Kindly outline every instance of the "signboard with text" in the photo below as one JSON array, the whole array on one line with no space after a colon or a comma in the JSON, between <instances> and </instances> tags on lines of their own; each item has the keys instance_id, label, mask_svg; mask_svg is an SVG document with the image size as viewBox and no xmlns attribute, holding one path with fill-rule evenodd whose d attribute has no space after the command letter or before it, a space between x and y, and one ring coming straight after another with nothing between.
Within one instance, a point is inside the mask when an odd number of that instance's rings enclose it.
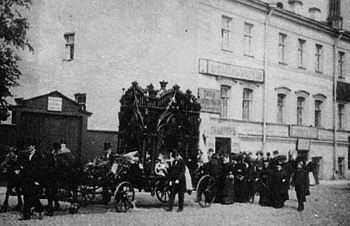
<instances>
[{"instance_id":1,"label":"signboard with text","mask_svg":"<svg viewBox=\"0 0 350 226\"><path fill-rule=\"evenodd\" d=\"M62 111L62 98L60 97L48 97L48 111Z\"/></svg>"},{"instance_id":2,"label":"signboard with text","mask_svg":"<svg viewBox=\"0 0 350 226\"><path fill-rule=\"evenodd\" d=\"M313 127L299 126L291 125L290 127L289 134L290 132L290 137L301 138L317 139L318 137L318 133L317 128Z\"/></svg>"},{"instance_id":3,"label":"signboard with text","mask_svg":"<svg viewBox=\"0 0 350 226\"><path fill-rule=\"evenodd\" d=\"M220 95L220 90L203 88L198 88L198 95L199 99L198 99L201 105L201 111L206 112L212 113L216 113L220 114L221 113L221 109L222 101Z\"/></svg>"},{"instance_id":4,"label":"signboard with text","mask_svg":"<svg viewBox=\"0 0 350 226\"><path fill-rule=\"evenodd\" d=\"M264 82L264 73L262 69L258 69L254 68L244 67L228 64L214 61L206 59L199 59L199 73L213 75L218 76L222 76L232 78L245 80L259 82Z\"/></svg>"}]
</instances>

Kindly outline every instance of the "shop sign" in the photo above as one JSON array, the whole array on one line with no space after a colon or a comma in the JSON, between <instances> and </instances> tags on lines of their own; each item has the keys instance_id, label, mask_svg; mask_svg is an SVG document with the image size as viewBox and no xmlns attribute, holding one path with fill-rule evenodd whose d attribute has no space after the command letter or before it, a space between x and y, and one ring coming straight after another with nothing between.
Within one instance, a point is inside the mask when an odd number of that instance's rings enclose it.
<instances>
[{"instance_id":1,"label":"shop sign","mask_svg":"<svg viewBox=\"0 0 350 226\"><path fill-rule=\"evenodd\" d=\"M58 97L48 97L48 111L62 111L62 98Z\"/></svg>"},{"instance_id":2,"label":"shop sign","mask_svg":"<svg viewBox=\"0 0 350 226\"><path fill-rule=\"evenodd\" d=\"M228 126L211 126L211 128L210 130L212 135L217 136L234 136L238 133L236 133L236 129L234 127Z\"/></svg>"},{"instance_id":3,"label":"shop sign","mask_svg":"<svg viewBox=\"0 0 350 226\"><path fill-rule=\"evenodd\" d=\"M297 150L301 150L308 151L310 150L311 141L308 139L298 139L297 142Z\"/></svg>"},{"instance_id":4,"label":"shop sign","mask_svg":"<svg viewBox=\"0 0 350 226\"><path fill-rule=\"evenodd\" d=\"M245 123L241 123L240 126L239 133L243 135L262 135L262 128L261 124Z\"/></svg>"},{"instance_id":5,"label":"shop sign","mask_svg":"<svg viewBox=\"0 0 350 226\"><path fill-rule=\"evenodd\" d=\"M312 127L298 126L290 126L290 131L289 129L290 137L301 138L317 139L318 137L317 128Z\"/></svg>"},{"instance_id":6,"label":"shop sign","mask_svg":"<svg viewBox=\"0 0 350 226\"><path fill-rule=\"evenodd\" d=\"M271 137L287 137L289 136L288 131L288 126L282 125L268 125L267 128L267 135Z\"/></svg>"},{"instance_id":7,"label":"shop sign","mask_svg":"<svg viewBox=\"0 0 350 226\"><path fill-rule=\"evenodd\" d=\"M333 131L320 129L318 131L318 139L323 140L333 140Z\"/></svg>"},{"instance_id":8,"label":"shop sign","mask_svg":"<svg viewBox=\"0 0 350 226\"><path fill-rule=\"evenodd\" d=\"M350 134L343 132L337 132L337 140L340 141L348 142L348 138L350 135Z\"/></svg>"},{"instance_id":9,"label":"shop sign","mask_svg":"<svg viewBox=\"0 0 350 226\"><path fill-rule=\"evenodd\" d=\"M218 76L222 76L237 79L259 82L264 82L264 74L262 69L258 69L238 66L219 62L214 61L206 59L199 59L199 73L213 75Z\"/></svg>"},{"instance_id":10,"label":"shop sign","mask_svg":"<svg viewBox=\"0 0 350 226\"><path fill-rule=\"evenodd\" d=\"M199 103L200 101L201 107L201 111L206 112L212 113L216 113L220 114L221 112L222 101L220 95L220 90L203 88L199 88L198 91Z\"/></svg>"}]
</instances>

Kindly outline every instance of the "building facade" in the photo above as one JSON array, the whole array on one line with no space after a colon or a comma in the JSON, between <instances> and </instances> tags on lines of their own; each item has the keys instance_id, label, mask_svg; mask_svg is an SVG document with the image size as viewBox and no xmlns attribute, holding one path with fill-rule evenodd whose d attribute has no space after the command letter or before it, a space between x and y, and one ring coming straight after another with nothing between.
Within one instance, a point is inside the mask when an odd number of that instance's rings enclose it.
<instances>
[{"instance_id":1,"label":"building facade","mask_svg":"<svg viewBox=\"0 0 350 226\"><path fill-rule=\"evenodd\" d=\"M320 178L329 179L335 176L350 177L349 145L350 127L350 106L346 92L350 82L350 34L343 30L348 27L345 10L347 2L338 0L308 1L295 0L273 1L243 0L219 0L111 1L67 1L39 0L34 2L29 15L31 26L30 36L35 50L34 54L24 53L21 67L24 74L19 87L13 90L15 97L32 96L54 90L72 95L78 92L86 93L86 104L89 111L93 112L88 125L90 129L117 130L118 122L119 100L124 88L128 88L135 79L143 86L165 80L170 84L179 84L182 90L189 89L197 93L202 106L201 142L199 147L205 151L212 147L218 152L232 152L245 151L254 153L259 150L270 152L277 149L282 155L296 149L320 164Z\"/></svg>"}]
</instances>

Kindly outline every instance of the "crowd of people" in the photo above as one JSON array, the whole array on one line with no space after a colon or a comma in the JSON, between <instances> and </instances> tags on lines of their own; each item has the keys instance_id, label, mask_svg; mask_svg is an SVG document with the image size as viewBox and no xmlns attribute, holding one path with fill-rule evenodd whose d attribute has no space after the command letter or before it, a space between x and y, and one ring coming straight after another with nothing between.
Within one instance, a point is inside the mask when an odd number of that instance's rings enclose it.
<instances>
[{"instance_id":1,"label":"crowd of people","mask_svg":"<svg viewBox=\"0 0 350 226\"><path fill-rule=\"evenodd\" d=\"M289 197L288 191L291 187L295 188L296 194L298 201L298 211L304 210L304 202L306 202L306 196L310 195L309 186L309 174L314 168L313 164L300 157L297 157L296 152L290 152L289 156L280 155L276 149L271 156L266 153L265 157L262 151L258 151L255 158L251 153L227 154L219 155L210 150L209 153L209 162L204 165L200 159L201 155L199 153L199 172L211 175L215 180L215 189L216 197L214 202L219 202L225 204L231 204L235 202L254 202L255 195L259 193L259 204L262 206L270 206L276 208L282 208Z\"/></svg>"}]
</instances>

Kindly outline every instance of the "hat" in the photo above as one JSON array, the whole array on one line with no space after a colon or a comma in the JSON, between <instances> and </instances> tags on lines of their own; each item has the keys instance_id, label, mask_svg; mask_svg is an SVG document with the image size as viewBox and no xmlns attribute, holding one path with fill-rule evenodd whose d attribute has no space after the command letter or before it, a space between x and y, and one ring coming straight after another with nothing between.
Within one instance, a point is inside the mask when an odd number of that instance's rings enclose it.
<instances>
[{"instance_id":1,"label":"hat","mask_svg":"<svg viewBox=\"0 0 350 226\"><path fill-rule=\"evenodd\" d=\"M260 150L256 152L256 155L263 155L263 151Z\"/></svg>"},{"instance_id":2,"label":"hat","mask_svg":"<svg viewBox=\"0 0 350 226\"><path fill-rule=\"evenodd\" d=\"M273 155L278 155L279 154L278 150L274 150L273 153Z\"/></svg>"},{"instance_id":3,"label":"hat","mask_svg":"<svg viewBox=\"0 0 350 226\"><path fill-rule=\"evenodd\" d=\"M27 144L29 145L27 146L36 146L37 143L35 139L29 139Z\"/></svg>"},{"instance_id":4,"label":"hat","mask_svg":"<svg viewBox=\"0 0 350 226\"><path fill-rule=\"evenodd\" d=\"M104 143L104 150L107 150L111 148L112 146L109 142L105 142L107 143Z\"/></svg>"}]
</instances>

